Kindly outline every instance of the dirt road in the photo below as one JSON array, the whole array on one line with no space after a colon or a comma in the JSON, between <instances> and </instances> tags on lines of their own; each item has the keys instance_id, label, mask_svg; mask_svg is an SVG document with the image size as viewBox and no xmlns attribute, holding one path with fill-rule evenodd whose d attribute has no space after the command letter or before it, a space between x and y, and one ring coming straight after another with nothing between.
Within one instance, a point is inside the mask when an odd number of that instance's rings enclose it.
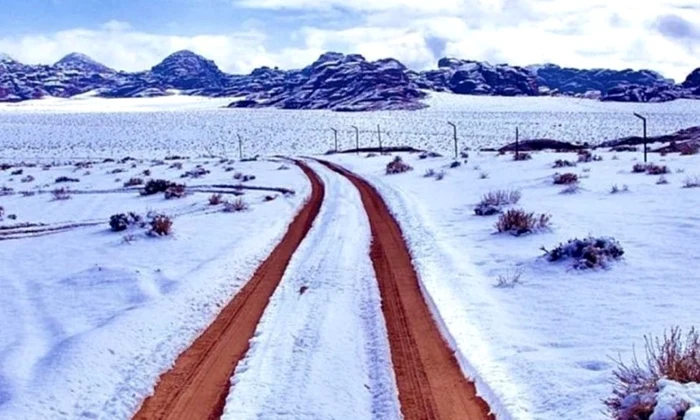
<instances>
[{"instance_id":1,"label":"dirt road","mask_svg":"<svg viewBox=\"0 0 700 420\"><path fill-rule=\"evenodd\" d=\"M178 357L173 368L161 376L153 395L146 400L133 419L141 420L169 419L174 420L195 420L218 419L223 411L225 399L230 389L229 382L236 365L244 357L256 327L292 256L310 228L319 211L324 198L324 186L316 174L300 161L300 166L312 184L311 197L290 225L283 239L257 270L254 275L223 310L215 320L189 348Z\"/></svg>"}]
</instances>

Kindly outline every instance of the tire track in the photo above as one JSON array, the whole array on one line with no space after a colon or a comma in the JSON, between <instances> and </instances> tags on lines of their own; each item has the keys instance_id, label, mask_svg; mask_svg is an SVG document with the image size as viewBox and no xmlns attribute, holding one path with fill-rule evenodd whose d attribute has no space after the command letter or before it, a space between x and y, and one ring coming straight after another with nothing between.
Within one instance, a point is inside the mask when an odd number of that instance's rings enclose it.
<instances>
[{"instance_id":1,"label":"tire track","mask_svg":"<svg viewBox=\"0 0 700 420\"><path fill-rule=\"evenodd\" d=\"M170 419L192 420L217 419L221 416L230 386L230 379L238 362L244 357L254 332L271 296L277 287L293 254L310 229L313 222L318 214L325 195L324 186L319 177L302 162L297 162L312 184L312 190L310 198L290 225L285 236L248 282L193 344L179 356L172 368L161 376L153 395L145 400L142 406L133 418L139 420Z\"/></svg>"},{"instance_id":2,"label":"tire track","mask_svg":"<svg viewBox=\"0 0 700 420\"><path fill-rule=\"evenodd\" d=\"M441 335L421 292L418 279L400 228L379 194L368 182L341 167L325 161L319 162L349 179L360 192L364 206L369 218L372 234L372 244L370 253L376 274L382 299L382 308L388 331L393 365L396 376L402 413L407 420L441 420L453 419L470 420L493 419L487 404L477 395L474 384L465 378L452 351Z\"/></svg>"}]
</instances>

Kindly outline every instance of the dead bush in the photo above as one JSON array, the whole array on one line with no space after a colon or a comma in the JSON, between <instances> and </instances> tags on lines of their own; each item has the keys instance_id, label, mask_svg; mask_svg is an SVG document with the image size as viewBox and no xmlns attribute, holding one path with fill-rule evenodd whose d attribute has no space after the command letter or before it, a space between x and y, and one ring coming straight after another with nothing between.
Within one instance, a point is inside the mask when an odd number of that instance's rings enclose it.
<instances>
[{"instance_id":1,"label":"dead bush","mask_svg":"<svg viewBox=\"0 0 700 420\"><path fill-rule=\"evenodd\" d=\"M433 169L430 169L426 170L423 176L426 178L434 177L436 174L436 173Z\"/></svg>"},{"instance_id":2,"label":"dead bush","mask_svg":"<svg viewBox=\"0 0 700 420\"><path fill-rule=\"evenodd\" d=\"M661 165L649 164L646 169L646 173L650 175L661 175L670 173L670 172L669 168L665 165Z\"/></svg>"},{"instance_id":3,"label":"dead bush","mask_svg":"<svg viewBox=\"0 0 700 420\"><path fill-rule=\"evenodd\" d=\"M532 155L530 153L524 152L520 152L513 155L513 160L516 161L525 161L530 160L532 159Z\"/></svg>"},{"instance_id":4,"label":"dead bush","mask_svg":"<svg viewBox=\"0 0 700 420\"><path fill-rule=\"evenodd\" d=\"M616 146L612 148L611 151L616 152L637 152L638 150L638 148L634 146Z\"/></svg>"},{"instance_id":5,"label":"dead bush","mask_svg":"<svg viewBox=\"0 0 700 420\"><path fill-rule=\"evenodd\" d=\"M616 260L620 258L624 255L624 251L620 244L614 238L608 237L591 237L581 239L571 239L567 243L558 245L557 247L550 251L543 247L542 248L548 261L555 262L570 259L574 260L573 268L580 269L589 269L601 267L605 267L608 262Z\"/></svg>"},{"instance_id":6,"label":"dead bush","mask_svg":"<svg viewBox=\"0 0 700 420\"><path fill-rule=\"evenodd\" d=\"M629 192L629 188L628 185L623 185L622 188L618 187L618 186L619 185L615 184L611 187L610 194L614 194L623 193Z\"/></svg>"},{"instance_id":7,"label":"dead bush","mask_svg":"<svg viewBox=\"0 0 700 420\"><path fill-rule=\"evenodd\" d=\"M224 212L241 212L245 211L249 209L249 205L241 198L238 198L233 201L224 203Z\"/></svg>"},{"instance_id":8,"label":"dead bush","mask_svg":"<svg viewBox=\"0 0 700 420\"><path fill-rule=\"evenodd\" d=\"M683 188L696 188L700 187L700 176L694 175L696 176L690 176L685 179L683 184Z\"/></svg>"},{"instance_id":9,"label":"dead bush","mask_svg":"<svg viewBox=\"0 0 700 420\"><path fill-rule=\"evenodd\" d=\"M573 167L577 166L575 162L568 161L568 160L559 159L554 162L553 168Z\"/></svg>"},{"instance_id":10,"label":"dead bush","mask_svg":"<svg viewBox=\"0 0 700 420\"><path fill-rule=\"evenodd\" d=\"M601 161L603 160L602 156L596 155L595 155L591 152L587 150L582 150L578 152L578 156L577 158L578 162L583 163L587 163L597 161Z\"/></svg>"},{"instance_id":11,"label":"dead bush","mask_svg":"<svg viewBox=\"0 0 700 420\"><path fill-rule=\"evenodd\" d=\"M32 175L28 175L24 177L21 180L22 183L29 183L34 181L35 179Z\"/></svg>"},{"instance_id":12,"label":"dead bush","mask_svg":"<svg viewBox=\"0 0 700 420\"><path fill-rule=\"evenodd\" d=\"M699 150L699 145L696 143L684 143L680 145L679 144L680 154L680 155L684 156L695 155L699 153L700 149Z\"/></svg>"},{"instance_id":13,"label":"dead bush","mask_svg":"<svg viewBox=\"0 0 700 420\"><path fill-rule=\"evenodd\" d=\"M575 183L569 185L563 189L560 193L565 195L570 194L576 194L580 192L581 192L582 188L579 183Z\"/></svg>"},{"instance_id":14,"label":"dead bush","mask_svg":"<svg viewBox=\"0 0 700 420\"><path fill-rule=\"evenodd\" d=\"M498 275L495 287L500 288L514 288L516 285L521 284L520 278L521 279L523 273L521 269L518 269L510 273Z\"/></svg>"},{"instance_id":15,"label":"dead bush","mask_svg":"<svg viewBox=\"0 0 700 420\"><path fill-rule=\"evenodd\" d=\"M59 187L61 188L57 188L52 191L52 195L54 200L66 200L71 198L70 192L67 188L63 187Z\"/></svg>"},{"instance_id":16,"label":"dead bush","mask_svg":"<svg viewBox=\"0 0 700 420\"><path fill-rule=\"evenodd\" d=\"M151 170L149 169L145 169L144 171L143 169L142 175L146 177L150 177L151 175Z\"/></svg>"},{"instance_id":17,"label":"dead bush","mask_svg":"<svg viewBox=\"0 0 700 420\"><path fill-rule=\"evenodd\" d=\"M454 161L448 166L452 169L460 167L462 165L461 162L457 161Z\"/></svg>"},{"instance_id":18,"label":"dead bush","mask_svg":"<svg viewBox=\"0 0 700 420\"><path fill-rule=\"evenodd\" d=\"M183 184L173 184L168 187L164 193L164 197L167 199L181 198L185 197L186 193L186 186Z\"/></svg>"},{"instance_id":19,"label":"dead bush","mask_svg":"<svg viewBox=\"0 0 700 420\"><path fill-rule=\"evenodd\" d=\"M509 205L513 205L518 203L522 195L519 190L494 190L485 194L475 208L475 214L479 216L488 216L500 213L505 206Z\"/></svg>"},{"instance_id":20,"label":"dead bush","mask_svg":"<svg viewBox=\"0 0 700 420\"><path fill-rule=\"evenodd\" d=\"M541 230L549 228L550 224L551 216L546 214L537 215L534 213L529 213L519 209L511 209L502 214L495 226L498 233L509 233L515 236L519 236L535 232Z\"/></svg>"},{"instance_id":21,"label":"dead bush","mask_svg":"<svg viewBox=\"0 0 700 420\"><path fill-rule=\"evenodd\" d=\"M209 200L209 205L213 205L212 206L221 204L222 202L223 204L222 194L216 193L210 196L208 202Z\"/></svg>"},{"instance_id":22,"label":"dead bush","mask_svg":"<svg viewBox=\"0 0 700 420\"><path fill-rule=\"evenodd\" d=\"M489 174L486 172L481 172L479 175L479 179L487 179L489 178Z\"/></svg>"},{"instance_id":23,"label":"dead bush","mask_svg":"<svg viewBox=\"0 0 700 420\"><path fill-rule=\"evenodd\" d=\"M557 185L568 185L578 183L579 181L578 175L573 173L565 173L561 174L555 174L554 176L553 183Z\"/></svg>"},{"instance_id":24,"label":"dead bush","mask_svg":"<svg viewBox=\"0 0 700 420\"><path fill-rule=\"evenodd\" d=\"M393 174L397 174L407 172L413 169L412 167L402 161L402 159L400 156L396 156L393 161L387 164L386 169L386 175Z\"/></svg>"},{"instance_id":25,"label":"dead bush","mask_svg":"<svg viewBox=\"0 0 700 420\"><path fill-rule=\"evenodd\" d=\"M442 170L437 173L436 172L435 179L438 181L443 180L446 174L445 171Z\"/></svg>"},{"instance_id":26,"label":"dead bush","mask_svg":"<svg viewBox=\"0 0 700 420\"><path fill-rule=\"evenodd\" d=\"M144 182L142 178L134 177L133 177L124 183L124 187L128 187L135 186L143 185Z\"/></svg>"},{"instance_id":27,"label":"dead bush","mask_svg":"<svg viewBox=\"0 0 700 420\"><path fill-rule=\"evenodd\" d=\"M655 394L658 390L658 382L663 379L674 381L682 384L693 383L700 383L700 334L694 327L684 336L680 327L675 327L664 333L662 337L645 336L645 351L644 360L640 361L635 352L630 364L626 364L621 360L617 361L617 365L613 372L613 395L604 402L607 407L612 418L620 420L649 419L657 403ZM676 418L683 418L683 413L675 413L681 416ZM681 407L682 411L687 410L687 406Z\"/></svg>"},{"instance_id":28,"label":"dead bush","mask_svg":"<svg viewBox=\"0 0 700 420\"><path fill-rule=\"evenodd\" d=\"M23 169L18 169L16 170L11 172L10 175L13 176L19 176L23 174Z\"/></svg>"},{"instance_id":29,"label":"dead bush","mask_svg":"<svg viewBox=\"0 0 700 420\"><path fill-rule=\"evenodd\" d=\"M197 167L192 170L188 171L181 175L181 178L199 178L204 176L210 173L210 171L205 169L201 167Z\"/></svg>"},{"instance_id":30,"label":"dead bush","mask_svg":"<svg viewBox=\"0 0 700 420\"><path fill-rule=\"evenodd\" d=\"M173 162L169 167L169 169L173 169L180 170L183 168L183 164L180 162Z\"/></svg>"},{"instance_id":31,"label":"dead bush","mask_svg":"<svg viewBox=\"0 0 700 420\"><path fill-rule=\"evenodd\" d=\"M169 181L162 179L152 179L145 183L144 189L141 191L141 195L153 195L161 192L165 192L173 183Z\"/></svg>"},{"instance_id":32,"label":"dead bush","mask_svg":"<svg viewBox=\"0 0 700 420\"><path fill-rule=\"evenodd\" d=\"M664 185L669 184L669 183L668 179L664 176L663 175L659 177L656 183L658 185Z\"/></svg>"},{"instance_id":33,"label":"dead bush","mask_svg":"<svg viewBox=\"0 0 700 420\"><path fill-rule=\"evenodd\" d=\"M158 236L166 236L172 234L172 227L173 223L172 219L168 216L163 214L156 214L151 218L150 225L151 228L149 232L151 235Z\"/></svg>"},{"instance_id":34,"label":"dead bush","mask_svg":"<svg viewBox=\"0 0 700 420\"><path fill-rule=\"evenodd\" d=\"M637 163L633 165L632 172L635 173L645 173L647 169L647 165L642 163Z\"/></svg>"}]
</instances>

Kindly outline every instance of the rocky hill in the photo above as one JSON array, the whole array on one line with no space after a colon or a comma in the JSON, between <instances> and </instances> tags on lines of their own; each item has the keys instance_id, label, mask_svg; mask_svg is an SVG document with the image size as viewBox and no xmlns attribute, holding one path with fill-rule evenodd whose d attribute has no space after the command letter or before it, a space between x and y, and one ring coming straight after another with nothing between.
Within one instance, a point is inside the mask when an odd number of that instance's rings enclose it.
<instances>
[{"instance_id":1,"label":"rocky hill","mask_svg":"<svg viewBox=\"0 0 700 420\"><path fill-rule=\"evenodd\" d=\"M176 90L183 94L216 97L234 97L230 107L274 107L288 109L327 109L340 111L393 110L412 110L424 107L422 100L429 91L448 92L456 94L512 96L561 95L597 98L608 101L658 102L684 98L700 98L700 69L695 71L681 84L677 85L655 72L647 70L582 70L551 65L521 67L449 58L440 59L436 70L418 72L410 70L395 59L369 61L357 54L326 53L313 63L301 70L283 70L264 67L256 69L247 75L230 75L220 70L214 62L189 51L178 51L149 70L135 73L119 72L78 53L72 53L52 65L26 65L0 53L0 102L13 102L46 97L70 97L88 92L104 97L145 97L167 95Z\"/></svg>"}]
</instances>

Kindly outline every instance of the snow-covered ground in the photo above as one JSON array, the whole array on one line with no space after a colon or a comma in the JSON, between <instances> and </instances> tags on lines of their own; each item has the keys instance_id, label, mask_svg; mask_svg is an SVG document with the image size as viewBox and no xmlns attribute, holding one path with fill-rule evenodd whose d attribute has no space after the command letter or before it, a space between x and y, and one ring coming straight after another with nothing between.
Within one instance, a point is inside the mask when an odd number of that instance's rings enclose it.
<instances>
[{"instance_id":1,"label":"snow-covered ground","mask_svg":"<svg viewBox=\"0 0 700 420\"><path fill-rule=\"evenodd\" d=\"M246 357L237 367L223 417L227 420L264 419L400 419L398 396L392 368L388 339L380 304L379 292L369 255L371 237L369 223L358 192L348 180L318 164L310 163L324 182L327 197L311 230L296 252L257 329Z\"/></svg>"},{"instance_id":2,"label":"snow-covered ground","mask_svg":"<svg viewBox=\"0 0 700 420\"><path fill-rule=\"evenodd\" d=\"M552 169L553 162L558 159L576 160L576 154L535 153L530 161L514 162L511 156L473 152L467 164L454 169L448 168L452 158L419 159L417 154L403 154L404 161L416 169L399 175L384 175L385 166L394 156L336 155L327 157L369 179L378 189L397 218L410 247L424 291L447 338L455 348L464 371L476 381L478 389L501 419L604 419L602 400L610 396L613 359L630 360L634 346L643 348L645 334L661 335L665 329L678 325L686 330L700 319L699 301L700 263L693 255L693 245L700 242L700 189L681 188L686 178L700 174L700 156L651 155L651 161L669 166L671 173L665 176L669 184L657 184L658 176L631 173L632 166L641 160L641 153L600 153L604 161L578 164L575 168ZM552 230L520 237L494 233L497 216L475 217L473 207L489 190L515 188L523 193L518 208L552 215ZM575 271L568 262L551 263L542 258L541 246L551 249L563 241L590 235L615 237L625 249L624 258L605 269ZM580 175L582 190L575 194L562 194L563 187L551 184L554 172L570 172ZM497 276L510 276L521 271L521 281L512 288L496 288ZM429 169L446 172L443 180L422 176ZM610 193L614 184L622 191L627 184L629 192Z\"/></svg>"},{"instance_id":3,"label":"snow-covered ground","mask_svg":"<svg viewBox=\"0 0 700 420\"><path fill-rule=\"evenodd\" d=\"M19 104L0 104L0 158L113 157L114 151L148 159L166 150L179 154L229 153L237 156L239 135L244 155L307 155L324 153L334 147L334 129L338 129L338 142L341 149L355 148L357 126L360 146L378 146L378 125L384 146L407 145L450 153L453 132L447 121L457 124L461 148L494 147L513 140L517 126L522 138L549 138L594 144L606 140L641 134L641 123L632 112L641 112L649 118L649 135L666 134L700 123L700 101L682 100L660 104L605 103L584 99L545 97L521 98L486 97L432 93L428 101L432 107L423 110L362 113L339 113L327 111L258 109L230 109L222 108L233 99L195 97L176 95L158 98L118 99L93 98L51 99L23 102Z\"/></svg>"},{"instance_id":4,"label":"snow-covered ground","mask_svg":"<svg viewBox=\"0 0 700 420\"><path fill-rule=\"evenodd\" d=\"M169 168L170 163L154 167L151 162L102 163L78 170L73 166L16 167L0 172L0 186L12 187L17 194L0 196L5 215L0 230L21 223L44 223L50 227L95 220L99 224L39 237L7 240L0 234L0 413L2 419L25 419L128 418L152 390L160 373L170 367L179 353L191 343L269 254L310 192L310 183L295 165L287 164L289 170L279 170L280 161L230 162L200 158L182 161L183 169ZM242 197L251 208L241 213L223 213L221 205L209 206L209 192L195 192L181 199L165 200L162 194L144 197L136 191L118 191L130 177L163 178L192 185L239 184L232 176L237 172L257 177L244 185L288 188L297 191L293 197L267 191L246 191ZM173 216L173 236L150 237L140 227L121 233L111 232L107 222L110 215L130 211L143 215L151 210ZM25 197L20 191L50 190L62 185L76 191L69 200L54 200L49 192ZM182 179L179 175L200 165L212 172L198 179ZM81 182L60 184L53 182L59 175L79 178ZM20 182L27 174L36 178L31 182ZM273 201L263 201L266 195L278 196ZM152 171L151 177L141 175L145 169ZM22 175L10 175L21 168Z\"/></svg>"}]
</instances>

